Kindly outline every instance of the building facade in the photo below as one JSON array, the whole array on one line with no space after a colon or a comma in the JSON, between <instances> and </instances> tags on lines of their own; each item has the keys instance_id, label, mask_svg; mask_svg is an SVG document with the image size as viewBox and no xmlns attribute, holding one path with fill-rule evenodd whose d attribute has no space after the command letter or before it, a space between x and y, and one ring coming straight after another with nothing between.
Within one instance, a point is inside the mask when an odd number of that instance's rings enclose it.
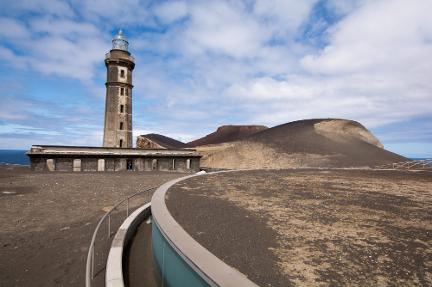
<instances>
[{"instance_id":1,"label":"building facade","mask_svg":"<svg viewBox=\"0 0 432 287\"><path fill-rule=\"evenodd\" d=\"M200 170L200 156L195 150L189 149L170 150L164 149L136 149L96 147L68 146L33 145L27 154L30 158L32 171L45 171L82 172L97 171L101 172L106 171L164 171L187 172L196 172Z\"/></svg>"},{"instance_id":2,"label":"building facade","mask_svg":"<svg viewBox=\"0 0 432 287\"><path fill-rule=\"evenodd\" d=\"M121 30L115 36L112 41L112 48L105 58L105 63L107 70L106 93L104 130L103 145L105 147L132 148L133 143L132 136L132 72L135 66L134 59L128 50L128 40Z\"/></svg>"}]
</instances>

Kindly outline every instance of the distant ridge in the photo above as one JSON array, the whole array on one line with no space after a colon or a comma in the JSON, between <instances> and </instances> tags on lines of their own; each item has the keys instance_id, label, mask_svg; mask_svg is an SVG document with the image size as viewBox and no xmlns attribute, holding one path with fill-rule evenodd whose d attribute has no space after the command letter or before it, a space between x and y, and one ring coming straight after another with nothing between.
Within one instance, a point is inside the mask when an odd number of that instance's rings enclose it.
<instances>
[{"instance_id":1,"label":"distant ridge","mask_svg":"<svg viewBox=\"0 0 432 287\"><path fill-rule=\"evenodd\" d=\"M152 134L141 135L137 137L136 147L138 148L145 149L181 149L189 147L184 143L182 142L169 137L158 134L150 133Z\"/></svg>"},{"instance_id":2,"label":"distant ridge","mask_svg":"<svg viewBox=\"0 0 432 287\"><path fill-rule=\"evenodd\" d=\"M382 145L377 138L358 122L342 119L312 119L292 122L260 131L238 141L197 147L198 151L203 155L202 167L235 169L242 168L281 168L306 167L371 167L383 164L409 160L404 157L383 149Z\"/></svg>"},{"instance_id":3,"label":"distant ridge","mask_svg":"<svg viewBox=\"0 0 432 287\"><path fill-rule=\"evenodd\" d=\"M228 142L237 141L245 138L258 132L268 129L268 127L261 125L224 125L219 127L216 131L201 138L187 143L188 146L193 147L212 144L216 144Z\"/></svg>"}]
</instances>

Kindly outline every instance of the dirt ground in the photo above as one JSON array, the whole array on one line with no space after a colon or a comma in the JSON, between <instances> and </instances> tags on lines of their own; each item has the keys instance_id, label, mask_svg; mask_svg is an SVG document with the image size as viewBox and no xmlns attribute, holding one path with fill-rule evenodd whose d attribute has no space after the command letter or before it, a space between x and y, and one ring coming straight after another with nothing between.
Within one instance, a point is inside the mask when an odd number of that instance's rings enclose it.
<instances>
[{"instance_id":1,"label":"dirt ground","mask_svg":"<svg viewBox=\"0 0 432 287\"><path fill-rule=\"evenodd\" d=\"M159 185L171 179L185 175L177 173L136 173L132 172L78 173L40 173L32 172L25 167L2 165L0 171L0 287L19 286L84 286L86 256L92 234L100 217L115 203L140 190ZM145 196L130 205L137 205L146 199ZM104 269L96 269L97 275L103 273ZM107 229L102 229L105 234Z\"/></svg>"},{"instance_id":2,"label":"dirt ground","mask_svg":"<svg viewBox=\"0 0 432 287\"><path fill-rule=\"evenodd\" d=\"M167 206L174 217L191 236L226 263L239 270L260 286L432 286L432 172L360 170L258 170L225 173L195 177L177 184L167 192Z\"/></svg>"}]
</instances>

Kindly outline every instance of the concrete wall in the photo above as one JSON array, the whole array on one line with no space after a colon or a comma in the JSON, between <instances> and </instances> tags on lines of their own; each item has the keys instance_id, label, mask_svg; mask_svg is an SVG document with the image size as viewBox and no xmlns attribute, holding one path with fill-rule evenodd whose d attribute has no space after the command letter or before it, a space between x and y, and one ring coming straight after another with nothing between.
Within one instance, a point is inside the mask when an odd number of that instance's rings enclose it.
<instances>
[{"instance_id":1,"label":"concrete wall","mask_svg":"<svg viewBox=\"0 0 432 287\"><path fill-rule=\"evenodd\" d=\"M134 158L134 162L133 166L134 164L133 170L136 171L144 171L145 169L145 159L141 158L136 158L135 160Z\"/></svg>"},{"instance_id":2,"label":"concrete wall","mask_svg":"<svg viewBox=\"0 0 432 287\"><path fill-rule=\"evenodd\" d=\"M158 170L163 171L171 171L172 169L172 159L170 158L160 158L158 161Z\"/></svg>"},{"instance_id":3,"label":"concrete wall","mask_svg":"<svg viewBox=\"0 0 432 287\"><path fill-rule=\"evenodd\" d=\"M115 171L115 159L113 158L106 158L105 161L105 171Z\"/></svg>"},{"instance_id":4,"label":"concrete wall","mask_svg":"<svg viewBox=\"0 0 432 287\"><path fill-rule=\"evenodd\" d=\"M191 158L191 167L190 169L194 171L199 171L200 169L200 159L198 158Z\"/></svg>"},{"instance_id":5,"label":"concrete wall","mask_svg":"<svg viewBox=\"0 0 432 287\"><path fill-rule=\"evenodd\" d=\"M118 158L116 159L115 160L115 171L125 171L126 169L126 159L124 158Z\"/></svg>"},{"instance_id":6,"label":"concrete wall","mask_svg":"<svg viewBox=\"0 0 432 287\"><path fill-rule=\"evenodd\" d=\"M178 158L176 159L175 160L175 170L187 172L194 171L199 171L200 167L199 162L199 158L198 160L195 158Z\"/></svg>"},{"instance_id":7,"label":"concrete wall","mask_svg":"<svg viewBox=\"0 0 432 287\"><path fill-rule=\"evenodd\" d=\"M98 165L98 159L96 158L83 158L81 163L82 169L82 171L97 171Z\"/></svg>"},{"instance_id":8,"label":"concrete wall","mask_svg":"<svg viewBox=\"0 0 432 287\"><path fill-rule=\"evenodd\" d=\"M79 157L69 158L55 157L48 155L45 157L30 157L32 171L73 171L77 172L82 171L92 172L103 171L124 171L128 170L128 163L131 164L131 170L140 172L149 171L167 171L190 172L195 172L199 171L199 158L175 157L149 157L127 158L107 158L85 157L77 158ZM187 168L187 160L190 160L190 169Z\"/></svg>"},{"instance_id":9,"label":"concrete wall","mask_svg":"<svg viewBox=\"0 0 432 287\"><path fill-rule=\"evenodd\" d=\"M72 171L73 169L73 159L69 158L56 158L55 161L55 171ZM49 166L48 167L49 169Z\"/></svg>"},{"instance_id":10,"label":"concrete wall","mask_svg":"<svg viewBox=\"0 0 432 287\"><path fill-rule=\"evenodd\" d=\"M186 160L188 159L184 158L180 158L182 159L176 159L175 162L175 169L178 170L185 171L186 169Z\"/></svg>"},{"instance_id":11,"label":"concrete wall","mask_svg":"<svg viewBox=\"0 0 432 287\"><path fill-rule=\"evenodd\" d=\"M46 166L46 159L44 158L34 158L32 159L31 160L31 170L34 171L46 171L47 167Z\"/></svg>"}]
</instances>

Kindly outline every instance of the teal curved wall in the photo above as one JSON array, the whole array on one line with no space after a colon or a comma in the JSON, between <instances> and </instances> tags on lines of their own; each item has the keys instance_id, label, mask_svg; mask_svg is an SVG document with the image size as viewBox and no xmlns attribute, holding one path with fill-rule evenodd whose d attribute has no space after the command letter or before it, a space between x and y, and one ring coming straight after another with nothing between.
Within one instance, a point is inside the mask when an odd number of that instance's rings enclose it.
<instances>
[{"instance_id":1,"label":"teal curved wall","mask_svg":"<svg viewBox=\"0 0 432 287\"><path fill-rule=\"evenodd\" d=\"M152 222L152 247L153 257L156 269L159 285L165 287L180 287L184 286L193 287L204 287L210 286L199 274L192 269L176 251L168 242L159 229L155 221Z\"/></svg>"}]
</instances>

